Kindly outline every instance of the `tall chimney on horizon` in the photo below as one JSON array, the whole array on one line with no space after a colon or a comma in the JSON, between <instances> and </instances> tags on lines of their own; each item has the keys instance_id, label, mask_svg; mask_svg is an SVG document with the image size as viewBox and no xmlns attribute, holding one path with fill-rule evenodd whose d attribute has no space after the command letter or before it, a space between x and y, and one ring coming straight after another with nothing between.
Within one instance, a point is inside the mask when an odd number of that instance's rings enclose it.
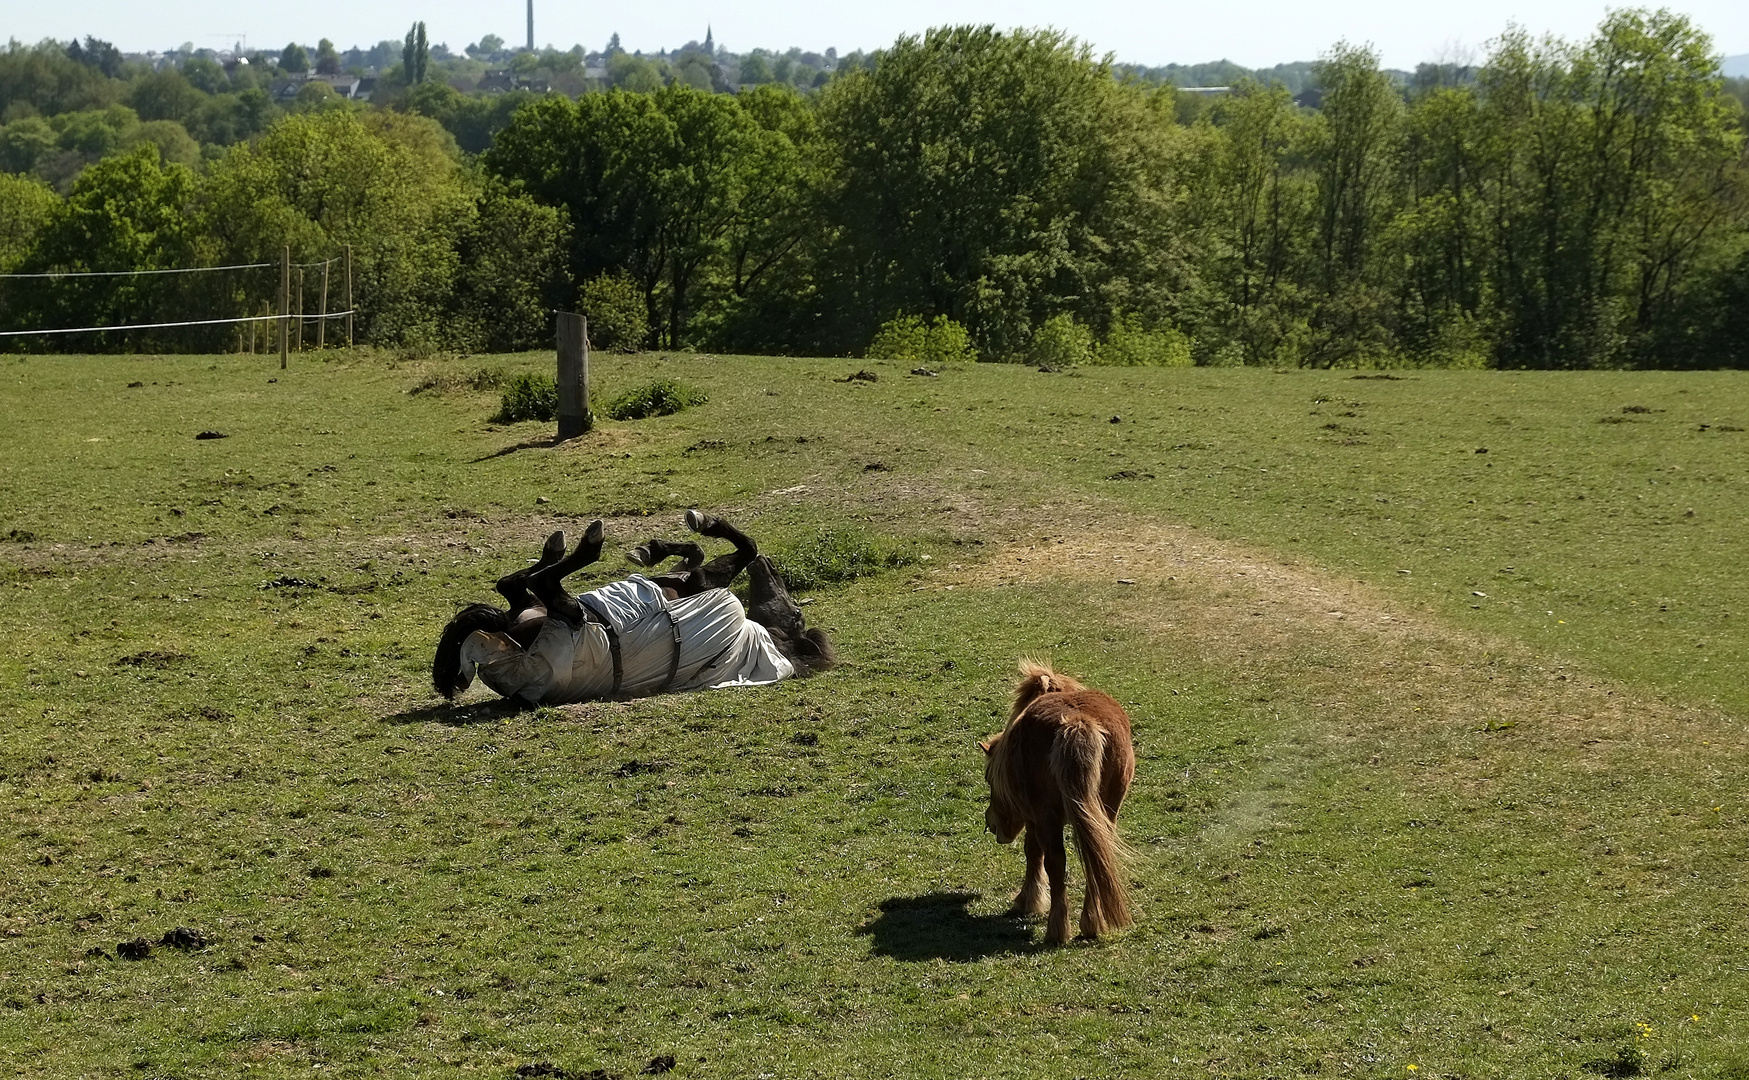
<instances>
[{"instance_id":1,"label":"tall chimney on horizon","mask_svg":"<svg viewBox=\"0 0 1749 1080\"><path fill-rule=\"evenodd\" d=\"M535 50L534 21L533 0L527 0L527 49L531 52Z\"/></svg>"}]
</instances>

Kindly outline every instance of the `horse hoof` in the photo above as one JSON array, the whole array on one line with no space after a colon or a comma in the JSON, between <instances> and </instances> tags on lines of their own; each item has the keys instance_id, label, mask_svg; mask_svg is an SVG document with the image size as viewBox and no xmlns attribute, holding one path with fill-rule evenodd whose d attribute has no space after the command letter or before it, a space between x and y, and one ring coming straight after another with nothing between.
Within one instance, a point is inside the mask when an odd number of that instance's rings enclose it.
<instances>
[{"instance_id":1,"label":"horse hoof","mask_svg":"<svg viewBox=\"0 0 1749 1080\"><path fill-rule=\"evenodd\" d=\"M684 522L689 529L694 532L701 532L709 525L709 517L697 509L688 509L684 515Z\"/></svg>"},{"instance_id":2,"label":"horse hoof","mask_svg":"<svg viewBox=\"0 0 1749 1080\"><path fill-rule=\"evenodd\" d=\"M604 539L604 522L600 519L595 519L587 526L584 536L584 542L591 544L601 544ZM561 540L562 546L562 533Z\"/></svg>"},{"instance_id":3,"label":"horse hoof","mask_svg":"<svg viewBox=\"0 0 1749 1080\"><path fill-rule=\"evenodd\" d=\"M542 553L542 560L547 562L556 561L564 555L566 544L563 530L555 532L548 537L543 546Z\"/></svg>"},{"instance_id":4,"label":"horse hoof","mask_svg":"<svg viewBox=\"0 0 1749 1080\"><path fill-rule=\"evenodd\" d=\"M653 557L646 546L641 545L628 551L625 556L628 562L640 567L648 567L652 565Z\"/></svg>"}]
</instances>

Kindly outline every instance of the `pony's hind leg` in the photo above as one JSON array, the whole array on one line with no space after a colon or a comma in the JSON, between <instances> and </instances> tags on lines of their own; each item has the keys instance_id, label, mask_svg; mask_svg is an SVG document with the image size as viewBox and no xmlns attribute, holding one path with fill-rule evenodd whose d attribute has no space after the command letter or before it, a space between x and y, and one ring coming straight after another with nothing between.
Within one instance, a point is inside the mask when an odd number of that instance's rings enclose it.
<instances>
[{"instance_id":1,"label":"pony's hind leg","mask_svg":"<svg viewBox=\"0 0 1749 1080\"><path fill-rule=\"evenodd\" d=\"M1066 849L1062 833L1062 822L1052 826L1048 825L1042 830L1043 868L1049 882L1049 912L1046 939L1049 944L1065 944L1069 939L1069 912L1066 889ZM1037 826L1028 824L1029 840Z\"/></svg>"},{"instance_id":2,"label":"pony's hind leg","mask_svg":"<svg viewBox=\"0 0 1749 1080\"><path fill-rule=\"evenodd\" d=\"M604 523L598 519L588 525L583 537L571 554L529 575L528 580L529 589L545 608L549 616L559 618L574 628L580 626L585 618L581 605L563 586L564 578L599 559L604 541Z\"/></svg>"},{"instance_id":3,"label":"pony's hind leg","mask_svg":"<svg viewBox=\"0 0 1749 1080\"><path fill-rule=\"evenodd\" d=\"M1036 914L1046 912L1048 904L1047 881L1045 870L1045 851L1033 828L1028 826L1024 843L1027 866L1022 886L1010 909L1010 914Z\"/></svg>"}]
</instances>

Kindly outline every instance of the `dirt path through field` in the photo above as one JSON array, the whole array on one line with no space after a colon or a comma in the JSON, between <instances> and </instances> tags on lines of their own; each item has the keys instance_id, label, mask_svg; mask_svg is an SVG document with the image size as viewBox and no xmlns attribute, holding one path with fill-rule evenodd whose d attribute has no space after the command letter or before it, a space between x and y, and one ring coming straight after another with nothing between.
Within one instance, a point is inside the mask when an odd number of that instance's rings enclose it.
<instances>
[{"instance_id":1,"label":"dirt path through field","mask_svg":"<svg viewBox=\"0 0 1749 1080\"><path fill-rule=\"evenodd\" d=\"M1111 597L1113 622L1157 640L1165 657L1185 652L1234 672L1240 683L1314 710L1322 736L1343 742L1400 734L1511 732L1513 746L1565 747L1581 770L1630 745L1635 753L1689 753L1700 739L1721 751L1721 739L1743 749L1742 728L1718 709L1658 702L1567 660L1539 656L1524 643L1479 635L1450 625L1429 612L1410 610L1381 590L1199 534L1186 526L1121 516L1093 517L1082 507L1076 531L1003 544L980 564L942 570L932 578L939 587L1003 587L1053 582L1086 582L1101 604ZM1484 759L1465 771L1485 775L1492 764Z\"/></svg>"}]
</instances>

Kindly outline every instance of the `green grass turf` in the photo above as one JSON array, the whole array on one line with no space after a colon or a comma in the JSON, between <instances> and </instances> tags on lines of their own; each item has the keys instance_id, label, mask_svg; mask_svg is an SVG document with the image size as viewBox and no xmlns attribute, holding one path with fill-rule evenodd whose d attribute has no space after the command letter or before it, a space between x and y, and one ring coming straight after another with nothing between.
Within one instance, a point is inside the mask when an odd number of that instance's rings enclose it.
<instances>
[{"instance_id":1,"label":"green grass turf","mask_svg":"<svg viewBox=\"0 0 1749 1080\"><path fill-rule=\"evenodd\" d=\"M1420 1076L1749 1075L1743 821L1745 605L1749 380L1738 374L1349 373L955 367L931 379L894 364L689 356L596 357L598 401L665 375L702 388L709 403L671 417L614 424L555 448L547 425L496 426L473 372L545 368L550 356L403 361L363 352L278 366L248 357L33 357L0 363L0 598L12 645L1 656L0 1070L57 1076L389 1075L635 1074L666 1054L695 1076ZM436 629L554 529L608 516L616 545L677 533L680 508L730 511L771 551L797 560L847 531L917 561L814 593L809 615L841 644L844 668L777 687L512 714L476 691L460 709L436 708L426 673ZM1118 695L1137 720L1140 768L1121 826L1135 853L1137 928L1096 944L1045 950L1038 921L1004 918L1021 859L983 834L979 738L999 728L1016 658L1031 652ZM1072 563L1080 538L1110 522L1191 535L1369 595L1432 628L1389 674L1357 639L1299 635L1280 647L1221 645L1199 620L1253 598L1188 578L980 584L974 571L992 551L1051 537ZM185 926L212 939L205 949L118 960L115 944ZM1564 693L1578 683L1646 707L1587 728ZM1491 686L1485 723L1463 710ZM625 569L610 557L580 587Z\"/></svg>"}]
</instances>

